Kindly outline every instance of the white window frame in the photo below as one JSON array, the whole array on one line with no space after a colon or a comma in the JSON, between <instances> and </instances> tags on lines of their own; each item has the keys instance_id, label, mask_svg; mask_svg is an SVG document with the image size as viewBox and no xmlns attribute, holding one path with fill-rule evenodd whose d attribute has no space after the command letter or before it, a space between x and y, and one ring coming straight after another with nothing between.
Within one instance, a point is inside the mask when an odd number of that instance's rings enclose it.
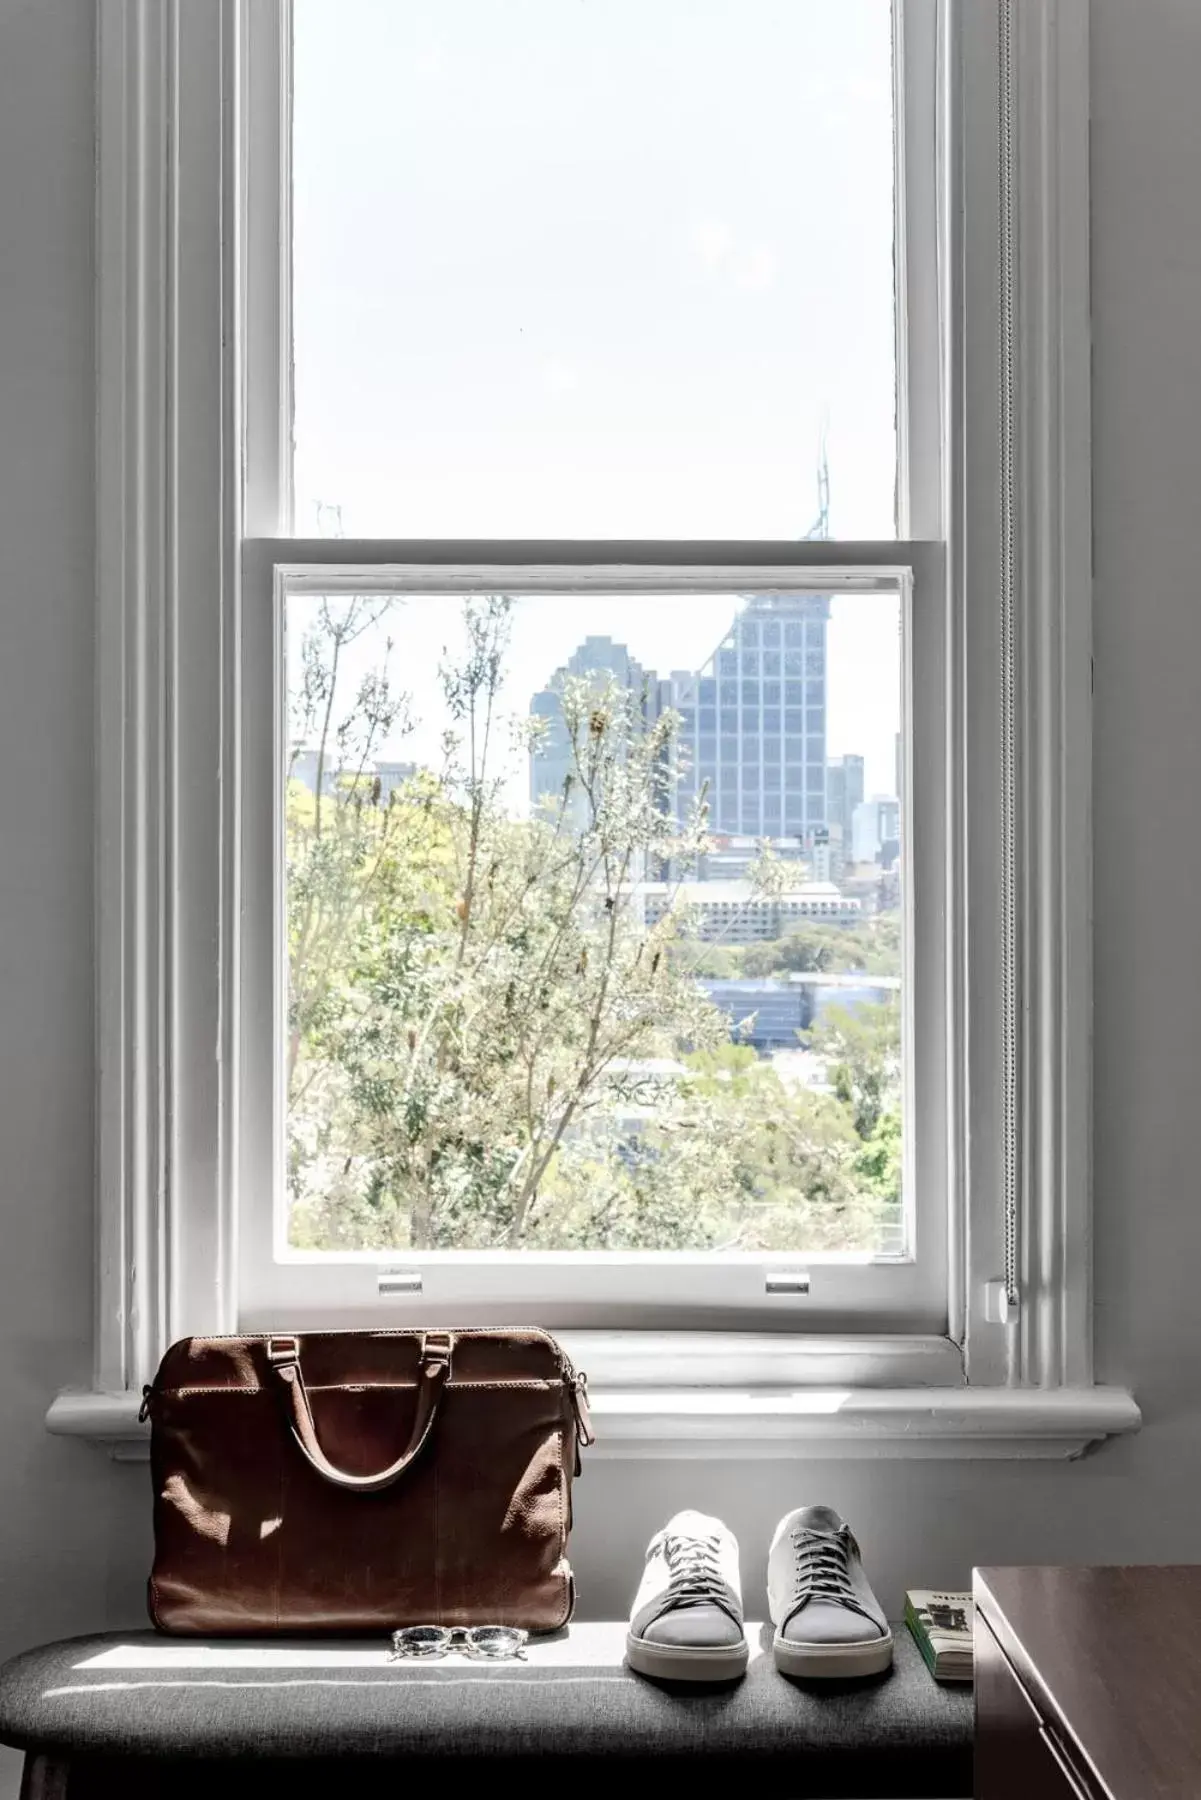
<instances>
[{"instance_id":1,"label":"white window frame","mask_svg":"<svg viewBox=\"0 0 1201 1800\"><path fill-rule=\"evenodd\" d=\"M939 45L938 109L901 106L898 133L909 157L942 152L938 342L913 329L900 375L909 536L945 539L947 929L948 1307L945 1333L600 1333L591 1342L604 1449L615 1455L803 1454L1073 1455L1095 1438L1138 1426L1138 1409L1125 1390L1093 1385L1090 1269L1091 781L1088 212L1088 0L903 0L897 39L911 60ZM288 224L279 171L286 134L286 9L280 0L98 0L97 813L98 1102L96 1359L91 1388L54 1401L50 1428L109 1441L118 1454L142 1454L136 1395L173 1337L237 1327L241 1056L240 726L247 596L241 545L287 527L263 502L278 491L287 445L278 328ZM929 260L908 263L903 303L919 319Z\"/></svg>"},{"instance_id":2,"label":"white window frame","mask_svg":"<svg viewBox=\"0 0 1201 1800\"><path fill-rule=\"evenodd\" d=\"M468 564L414 559L411 546L359 541L255 539L245 545L242 588L242 721L240 802L242 871L239 999L243 1085L239 1191L252 1200L240 1213L239 1320L259 1330L304 1329L330 1322L480 1324L497 1318L575 1330L871 1331L947 1337L946 1049L958 1030L947 1009L938 900L947 864L943 559L940 545L890 542L776 545L731 567L717 545L574 546L571 562L526 561L513 544L483 550ZM916 924L922 941L906 945L905 968L921 967L925 980L905 983L906 1193L913 1250L899 1256L766 1252L721 1256L678 1252L593 1255L567 1252L302 1252L287 1248L283 1199L284 1097L281 1090L283 864L284 622L286 592L736 593L756 592L896 593L901 599L905 672L902 714L919 728L912 742L921 774L905 834L903 888L931 896L932 905L906 909L907 938ZM801 1299L767 1292L767 1275L805 1276L808 1290ZM395 1277L419 1276L420 1293L397 1293ZM957 1357L946 1355L948 1379L960 1371ZM911 670L922 684L910 702ZM913 1090L927 1097L913 1109Z\"/></svg>"}]
</instances>

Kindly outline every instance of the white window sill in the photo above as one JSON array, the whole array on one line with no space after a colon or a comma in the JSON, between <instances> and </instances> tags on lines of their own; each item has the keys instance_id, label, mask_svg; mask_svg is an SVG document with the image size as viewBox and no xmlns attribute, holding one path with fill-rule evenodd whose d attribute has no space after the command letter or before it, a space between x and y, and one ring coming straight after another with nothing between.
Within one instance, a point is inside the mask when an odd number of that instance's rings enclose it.
<instances>
[{"instance_id":1,"label":"white window sill","mask_svg":"<svg viewBox=\"0 0 1201 1800\"><path fill-rule=\"evenodd\" d=\"M1077 1457L1094 1441L1138 1429L1142 1418L1132 1395L1117 1387L1007 1388L954 1385L941 1340L894 1340L891 1355L878 1340L848 1341L837 1349L795 1339L743 1340L737 1355L730 1344L664 1337L653 1360L636 1357L628 1334L563 1334L573 1355L591 1357L591 1404L599 1440L588 1457L647 1460L732 1457L746 1459L830 1458L1059 1459ZM144 1460L148 1453L148 1427L138 1424L139 1395L126 1393L66 1392L53 1401L46 1420L50 1432L100 1443L118 1460ZM874 1361L874 1380L832 1381L829 1370L845 1359L862 1370ZM881 1385L881 1373L890 1363L905 1385ZM824 1384L794 1385L802 1368ZM932 1376L926 1386L915 1369Z\"/></svg>"}]
</instances>

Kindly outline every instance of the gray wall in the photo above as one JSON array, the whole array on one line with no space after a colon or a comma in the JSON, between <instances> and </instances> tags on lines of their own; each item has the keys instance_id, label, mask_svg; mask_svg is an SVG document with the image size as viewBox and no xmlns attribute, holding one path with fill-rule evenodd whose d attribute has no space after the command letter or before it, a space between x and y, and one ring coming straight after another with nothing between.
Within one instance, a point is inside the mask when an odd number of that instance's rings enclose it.
<instances>
[{"instance_id":1,"label":"gray wall","mask_svg":"<svg viewBox=\"0 0 1201 1800\"><path fill-rule=\"evenodd\" d=\"M1096 647L1096 1245L1100 1374L1133 1384L1148 1418L1144 1432L1073 1465L870 1463L756 1466L591 1464L580 1487L575 1558L589 1612L622 1608L643 1541L658 1519L685 1500L722 1510L741 1534L752 1593L770 1526L784 1507L821 1494L853 1516L890 1604L904 1583L963 1583L974 1560L1201 1559L1198 1283L1201 1249L1196 1120L1201 1094L1201 965L1187 924L1201 886L1201 608L1194 540L1201 477L1201 12L1190 0L1094 0L1094 146ZM44 1434L41 1415L57 1386L87 1380L92 1294L91 1154L93 1077L91 928L92 640L92 0L0 0L0 1037L0 1168L6 1225L0 1267L0 1650L65 1632L138 1621L148 1546L146 1472Z\"/></svg>"}]
</instances>

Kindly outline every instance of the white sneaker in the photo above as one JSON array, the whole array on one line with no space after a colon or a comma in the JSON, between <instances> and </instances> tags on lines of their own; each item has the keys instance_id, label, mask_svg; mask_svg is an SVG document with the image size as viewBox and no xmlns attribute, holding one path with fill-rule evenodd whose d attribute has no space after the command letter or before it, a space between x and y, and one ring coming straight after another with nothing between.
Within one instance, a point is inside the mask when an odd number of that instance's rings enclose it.
<instances>
[{"instance_id":1,"label":"white sneaker","mask_svg":"<svg viewBox=\"0 0 1201 1800\"><path fill-rule=\"evenodd\" d=\"M731 1531L719 1520L691 1510L678 1513L649 1543L643 1578L633 1604L627 1641L627 1656L630 1667L642 1674L673 1681L719 1681L736 1679L745 1673L749 1654L744 1632L737 1543Z\"/></svg>"},{"instance_id":2,"label":"white sneaker","mask_svg":"<svg viewBox=\"0 0 1201 1800\"><path fill-rule=\"evenodd\" d=\"M816 1505L797 1509L779 1523L768 1558L768 1592L770 1616L776 1629L773 1646L777 1667L786 1674L807 1679L849 1679L883 1673L892 1663L894 1637L865 1575L858 1546L848 1526L832 1508Z\"/></svg>"}]
</instances>

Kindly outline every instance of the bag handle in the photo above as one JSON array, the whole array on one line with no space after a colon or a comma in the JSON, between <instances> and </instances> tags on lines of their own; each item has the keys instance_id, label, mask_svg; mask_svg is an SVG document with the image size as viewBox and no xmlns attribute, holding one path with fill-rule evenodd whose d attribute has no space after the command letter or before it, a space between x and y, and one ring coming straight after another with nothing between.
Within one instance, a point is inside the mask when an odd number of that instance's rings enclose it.
<instances>
[{"instance_id":1,"label":"bag handle","mask_svg":"<svg viewBox=\"0 0 1201 1800\"><path fill-rule=\"evenodd\" d=\"M355 1475L337 1468L326 1456L319 1443L301 1368L299 1339L292 1336L268 1337L266 1352L286 1421L300 1450L317 1474L344 1490L371 1494L391 1486L418 1456L430 1435L450 1369L452 1339L449 1333L430 1333L422 1339L415 1414L409 1444L397 1461L375 1474Z\"/></svg>"}]
</instances>

